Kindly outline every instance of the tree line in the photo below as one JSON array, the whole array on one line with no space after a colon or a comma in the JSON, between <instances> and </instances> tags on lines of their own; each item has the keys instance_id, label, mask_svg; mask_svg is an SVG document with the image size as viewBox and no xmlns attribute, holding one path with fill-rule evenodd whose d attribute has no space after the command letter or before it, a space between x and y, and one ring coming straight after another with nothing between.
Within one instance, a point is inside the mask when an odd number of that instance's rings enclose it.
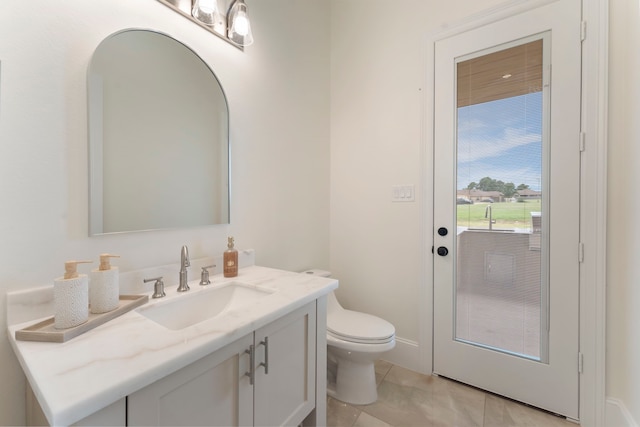
<instances>
[{"instance_id":1,"label":"tree line","mask_svg":"<svg viewBox=\"0 0 640 427\"><path fill-rule=\"evenodd\" d=\"M507 198L513 197L517 191L529 189L529 185L525 184L521 184L516 187L514 183L510 182L506 183L500 180L493 179L489 177L483 177L478 183L474 182L469 183L466 189L471 190L492 191L496 191L500 192Z\"/></svg>"}]
</instances>

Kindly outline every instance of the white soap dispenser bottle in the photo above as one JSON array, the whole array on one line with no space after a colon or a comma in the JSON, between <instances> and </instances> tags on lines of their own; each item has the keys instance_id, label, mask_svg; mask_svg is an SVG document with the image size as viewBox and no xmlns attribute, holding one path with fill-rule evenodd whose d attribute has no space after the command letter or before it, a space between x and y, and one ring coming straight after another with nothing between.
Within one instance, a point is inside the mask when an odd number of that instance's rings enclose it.
<instances>
[{"instance_id":1,"label":"white soap dispenser bottle","mask_svg":"<svg viewBox=\"0 0 640 427\"><path fill-rule=\"evenodd\" d=\"M67 261L65 264L65 272L64 276L54 280L54 327L57 329L65 329L77 326L85 323L88 319L88 276L84 274L77 274L77 264L84 263L90 263L93 261Z\"/></svg>"},{"instance_id":2,"label":"white soap dispenser bottle","mask_svg":"<svg viewBox=\"0 0 640 427\"><path fill-rule=\"evenodd\" d=\"M91 281L90 285L89 296L90 311L95 314L106 313L119 307L119 272L118 267L110 266L110 258L118 258L119 256L106 253L100 255L100 263L99 268L91 271L90 276Z\"/></svg>"}]
</instances>

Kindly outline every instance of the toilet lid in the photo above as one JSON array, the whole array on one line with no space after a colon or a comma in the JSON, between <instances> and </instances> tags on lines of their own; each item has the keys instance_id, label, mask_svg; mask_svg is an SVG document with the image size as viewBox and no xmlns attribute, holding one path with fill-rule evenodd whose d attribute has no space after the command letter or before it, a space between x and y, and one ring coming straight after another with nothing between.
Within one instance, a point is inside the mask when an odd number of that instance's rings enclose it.
<instances>
[{"instance_id":1,"label":"toilet lid","mask_svg":"<svg viewBox=\"0 0 640 427\"><path fill-rule=\"evenodd\" d=\"M385 320L375 316L364 313L347 310L338 310L331 312L327 319L327 331L337 338L349 341L364 343L370 342L377 343L381 343L388 342L395 334L395 329L393 325Z\"/></svg>"}]
</instances>

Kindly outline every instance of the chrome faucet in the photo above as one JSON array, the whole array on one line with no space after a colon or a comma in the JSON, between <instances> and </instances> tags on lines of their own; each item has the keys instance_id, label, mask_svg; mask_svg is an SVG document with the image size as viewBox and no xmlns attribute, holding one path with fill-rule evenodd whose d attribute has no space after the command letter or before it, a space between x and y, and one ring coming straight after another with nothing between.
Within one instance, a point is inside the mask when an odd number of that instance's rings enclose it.
<instances>
[{"instance_id":1,"label":"chrome faucet","mask_svg":"<svg viewBox=\"0 0 640 427\"><path fill-rule=\"evenodd\" d=\"M187 245L183 245L181 251L181 266L179 274L179 286L177 290L179 292L184 292L190 289L187 283L188 272L186 268L190 266L188 250Z\"/></svg>"},{"instance_id":2,"label":"chrome faucet","mask_svg":"<svg viewBox=\"0 0 640 427\"><path fill-rule=\"evenodd\" d=\"M493 225L496 221L492 219L492 206L489 204L488 204L485 210L485 218L488 218L489 220L489 230L492 230L492 227Z\"/></svg>"}]
</instances>

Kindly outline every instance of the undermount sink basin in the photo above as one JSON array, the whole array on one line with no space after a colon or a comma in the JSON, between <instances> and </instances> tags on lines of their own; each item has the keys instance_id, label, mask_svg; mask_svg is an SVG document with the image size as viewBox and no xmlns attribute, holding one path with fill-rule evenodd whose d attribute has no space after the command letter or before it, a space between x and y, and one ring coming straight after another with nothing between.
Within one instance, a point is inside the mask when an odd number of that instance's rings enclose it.
<instances>
[{"instance_id":1,"label":"undermount sink basin","mask_svg":"<svg viewBox=\"0 0 640 427\"><path fill-rule=\"evenodd\" d=\"M136 312L169 329L178 330L188 327L223 314L229 311L239 308L271 294L274 291L267 289L261 289L234 282L214 288L201 290L191 290L184 294L178 295L166 301L161 301L156 304L139 308Z\"/></svg>"}]
</instances>

